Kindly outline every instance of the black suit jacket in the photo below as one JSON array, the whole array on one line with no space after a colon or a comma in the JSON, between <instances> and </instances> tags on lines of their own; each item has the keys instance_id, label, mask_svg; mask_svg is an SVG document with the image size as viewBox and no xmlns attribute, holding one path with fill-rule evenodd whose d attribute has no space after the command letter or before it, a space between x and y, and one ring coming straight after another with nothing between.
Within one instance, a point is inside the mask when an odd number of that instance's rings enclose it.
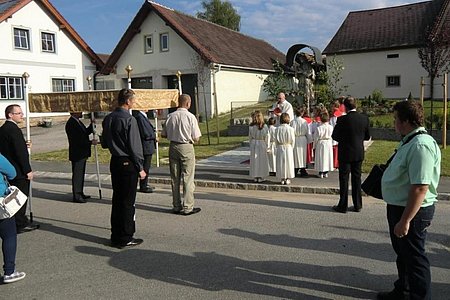
<instances>
[{"instance_id":1,"label":"black suit jacket","mask_svg":"<svg viewBox=\"0 0 450 300\"><path fill-rule=\"evenodd\" d=\"M30 164L29 157L28 149L23 134L21 130L16 123L10 121L6 121L0 128L0 151L11 163L15 167L17 174L16 179L20 179L27 178L27 174L32 171Z\"/></svg>"},{"instance_id":2,"label":"black suit jacket","mask_svg":"<svg viewBox=\"0 0 450 300\"><path fill-rule=\"evenodd\" d=\"M153 126L148 119L141 112L137 110L133 110L132 115L136 118L138 125L141 139L143 148L143 154L146 155L151 155L155 152L156 144L156 137L155 130Z\"/></svg>"},{"instance_id":3,"label":"black suit jacket","mask_svg":"<svg viewBox=\"0 0 450 300\"><path fill-rule=\"evenodd\" d=\"M345 115L337 118L337 122L332 134L332 138L339 143L338 148L338 153L339 161L346 162L351 162L362 161L364 158L364 140L370 140L369 123L368 116L360 114L355 111L352 111Z\"/></svg>"},{"instance_id":4,"label":"black suit jacket","mask_svg":"<svg viewBox=\"0 0 450 300\"><path fill-rule=\"evenodd\" d=\"M92 123L87 129L82 123L81 125L74 117L70 117L66 124L65 129L68 138L69 144L69 161L78 161L87 158L91 156L91 142L89 138L89 133L90 135L93 131Z\"/></svg>"}]
</instances>

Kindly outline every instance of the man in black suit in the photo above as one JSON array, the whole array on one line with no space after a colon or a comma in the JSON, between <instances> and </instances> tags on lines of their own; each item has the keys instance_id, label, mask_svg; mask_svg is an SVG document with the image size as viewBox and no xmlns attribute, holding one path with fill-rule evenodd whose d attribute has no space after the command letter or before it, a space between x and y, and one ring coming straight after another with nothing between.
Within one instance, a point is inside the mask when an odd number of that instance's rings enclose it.
<instances>
[{"instance_id":1,"label":"man in black suit","mask_svg":"<svg viewBox=\"0 0 450 300\"><path fill-rule=\"evenodd\" d=\"M72 184L73 202L80 203L86 203L86 199L91 197L86 195L83 193L86 162L91 155L91 146L92 142L90 141L89 136L93 131L93 125L92 123L86 128L79 118L83 117L81 112L73 112L66 124L65 129L69 143L69 159L72 164Z\"/></svg>"},{"instance_id":2,"label":"man in black suit","mask_svg":"<svg viewBox=\"0 0 450 300\"><path fill-rule=\"evenodd\" d=\"M5 112L6 121L0 128L0 151L11 163L15 167L17 175L13 180L10 180L10 184L18 187L25 195L29 196L30 186L30 182L33 178L33 173L30 164L28 147L21 130L17 124L23 122L23 113L21 107L15 103L6 107ZM39 228L39 225L30 223L30 222L26 215L27 202L15 215L17 233L22 233L34 230Z\"/></svg>"},{"instance_id":3,"label":"man in black suit","mask_svg":"<svg viewBox=\"0 0 450 300\"><path fill-rule=\"evenodd\" d=\"M338 151L339 163L339 174L340 196L338 205L332 207L334 211L346 214L348 206L348 191L349 175L351 172L352 192L352 198L354 207L354 211L359 212L362 208L361 183L361 168L364 157L364 140L370 140L369 125L369 120L367 116L360 114L356 111L356 100L352 97L347 97L344 101L346 115L342 116L337 119L337 123L333 131L332 138L339 143Z\"/></svg>"},{"instance_id":4,"label":"man in black suit","mask_svg":"<svg viewBox=\"0 0 450 300\"><path fill-rule=\"evenodd\" d=\"M139 191L145 193L153 193L154 188L148 186L148 176L151 165L152 156L155 151L156 145L156 137L155 130L153 126L150 122L145 112L136 110L132 110L132 115L136 118L138 125L142 143L144 159L144 165L143 165L146 175L144 179L140 179L139 183L140 187Z\"/></svg>"}]
</instances>

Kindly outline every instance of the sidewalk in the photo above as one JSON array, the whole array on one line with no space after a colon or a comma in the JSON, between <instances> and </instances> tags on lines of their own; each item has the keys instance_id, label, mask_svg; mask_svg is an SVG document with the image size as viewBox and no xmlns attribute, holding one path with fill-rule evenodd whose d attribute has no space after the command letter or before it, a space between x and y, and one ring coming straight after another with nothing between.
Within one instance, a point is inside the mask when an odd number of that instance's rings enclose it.
<instances>
[{"instance_id":1,"label":"sidewalk","mask_svg":"<svg viewBox=\"0 0 450 300\"><path fill-rule=\"evenodd\" d=\"M282 185L272 176L268 177L264 183L254 183L252 178L249 177L249 167L248 163L249 155L249 148L244 146L197 162L195 180L197 186L201 187L234 189L239 190L258 190L274 192L311 193L312 194L339 194L339 188L338 171L330 172L328 178L317 178L315 170L309 170L310 177L304 178L293 178L290 185ZM32 166L35 171L35 177L50 178L71 179L71 167L70 162L45 162L33 161ZM170 176L168 166L162 166L158 168L152 167L150 171L150 182L153 184L170 184ZM439 195L438 200L450 200L450 178L446 177L441 177L440 184L438 188ZM87 165L86 176L86 181L97 182L96 165L92 163ZM100 170L102 184L110 184L109 166L102 164ZM364 179L367 174L362 174Z\"/></svg>"}]
</instances>

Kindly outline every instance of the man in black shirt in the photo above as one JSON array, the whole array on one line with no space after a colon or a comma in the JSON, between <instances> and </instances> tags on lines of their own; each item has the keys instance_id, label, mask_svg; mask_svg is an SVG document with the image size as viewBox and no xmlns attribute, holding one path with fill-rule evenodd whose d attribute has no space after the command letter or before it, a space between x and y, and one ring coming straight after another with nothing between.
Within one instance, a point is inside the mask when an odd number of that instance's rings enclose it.
<instances>
[{"instance_id":1,"label":"man in black shirt","mask_svg":"<svg viewBox=\"0 0 450 300\"><path fill-rule=\"evenodd\" d=\"M120 248L136 246L140 244L144 241L133 237L135 231L135 202L138 177L144 179L146 174L143 168L143 153L141 140L137 123L135 118L131 115L129 111L133 106L135 92L129 89L123 89L119 92L118 99L118 106L112 113L105 117L103 122L102 147L108 148L111 154L110 170L111 174L113 192L112 201L111 224L111 246Z\"/></svg>"}]
</instances>

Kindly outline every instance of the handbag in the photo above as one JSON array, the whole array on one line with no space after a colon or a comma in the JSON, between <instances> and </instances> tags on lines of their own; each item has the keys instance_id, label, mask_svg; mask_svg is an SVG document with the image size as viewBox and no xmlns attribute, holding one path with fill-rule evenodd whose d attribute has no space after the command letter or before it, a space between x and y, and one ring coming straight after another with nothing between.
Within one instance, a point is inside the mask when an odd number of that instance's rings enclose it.
<instances>
[{"instance_id":1,"label":"handbag","mask_svg":"<svg viewBox=\"0 0 450 300\"><path fill-rule=\"evenodd\" d=\"M0 197L0 219L5 219L13 217L21 207L25 204L27 200L27 196L18 188L16 186L12 186L8 184L9 186L7 190L7 195Z\"/></svg>"},{"instance_id":2,"label":"handbag","mask_svg":"<svg viewBox=\"0 0 450 300\"><path fill-rule=\"evenodd\" d=\"M368 176L361 185L361 189L368 195L379 199L383 199L382 194L382 186L381 182L383 174L393 159L397 152L397 150L395 150L392 156L388 160L385 164L377 164L373 166ZM424 131L418 131L409 137L401 146L405 145L413 139L417 135L427 133Z\"/></svg>"}]
</instances>

